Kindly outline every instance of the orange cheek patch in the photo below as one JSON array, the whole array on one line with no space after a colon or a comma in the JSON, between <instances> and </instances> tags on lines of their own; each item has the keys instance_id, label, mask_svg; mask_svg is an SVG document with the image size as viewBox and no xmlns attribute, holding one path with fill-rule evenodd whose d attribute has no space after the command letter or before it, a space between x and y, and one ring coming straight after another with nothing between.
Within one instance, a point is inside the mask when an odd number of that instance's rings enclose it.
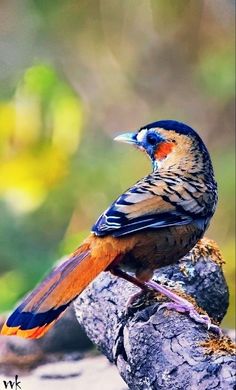
<instances>
[{"instance_id":1,"label":"orange cheek patch","mask_svg":"<svg viewBox=\"0 0 236 390\"><path fill-rule=\"evenodd\" d=\"M170 142L166 141L168 142L163 142L159 144L157 148L155 153L155 157L157 160L161 160L167 157L172 150L174 146L174 143L172 142Z\"/></svg>"}]
</instances>

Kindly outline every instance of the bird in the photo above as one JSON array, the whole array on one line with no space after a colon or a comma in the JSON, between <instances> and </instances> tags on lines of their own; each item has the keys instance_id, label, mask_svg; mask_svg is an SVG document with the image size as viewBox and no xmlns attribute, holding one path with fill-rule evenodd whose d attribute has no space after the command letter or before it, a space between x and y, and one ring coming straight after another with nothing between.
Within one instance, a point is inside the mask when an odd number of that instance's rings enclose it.
<instances>
[{"instance_id":1,"label":"bird","mask_svg":"<svg viewBox=\"0 0 236 390\"><path fill-rule=\"evenodd\" d=\"M125 133L117 136L116 141L130 144L145 153L151 161L152 171L119 196L102 214L93 226L89 235L82 243L63 263L56 266L36 288L26 296L5 322L0 333L4 335L14 335L33 339L42 337L53 325L80 293L103 271L107 271L136 285L142 290L152 290L165 295L169 300L161 307L187 314L194 320L214 331L219 330L207 315L200 314L191 302L152 279L154 271L160 267L175 263L188 253L203 236L215 211L218 199L217 186L212 163L208 150L199 134L187 124L173 120L160 120L141 127L137 131Z\"/></svg>"}]
</instances>

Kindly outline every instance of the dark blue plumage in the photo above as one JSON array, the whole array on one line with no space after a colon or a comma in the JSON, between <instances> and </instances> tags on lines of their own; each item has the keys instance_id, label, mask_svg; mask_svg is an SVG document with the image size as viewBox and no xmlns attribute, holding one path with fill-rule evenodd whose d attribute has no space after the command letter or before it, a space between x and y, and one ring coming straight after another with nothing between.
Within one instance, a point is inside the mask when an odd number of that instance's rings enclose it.
<instances>
[{"instance_id":1,"label":"dark blue plumage","mask_svg":"<svg viewBox=\"0 0 236 390\"><path fill-rule=\"evenodd\" d=\"M153 122L141 127L140 130L147 129L147 130L155 128L159 128L167 130L173 130L177 133L184 135L197 137L198 139L202 139L201 138L197 132L191 127L185 123L174 120L158 120L160 121Z\"/></svg>"},{"instance_id":2,"label":"dark blue plumage","mask_svg":"<svg viewBox=\"0 0 236 390\"><path fill-rule=\"evenodd\" d=\"M55 309L51 309L45 312L40 313L30 312L24 312L24 305L18 307L12 314L8 319L6 323L7 326L15 327L19 327L20 326L22 331L40 327L49 324L55 320L66 308L69 305L67 304L59 307Z\"/></svg>"}]
</instances>

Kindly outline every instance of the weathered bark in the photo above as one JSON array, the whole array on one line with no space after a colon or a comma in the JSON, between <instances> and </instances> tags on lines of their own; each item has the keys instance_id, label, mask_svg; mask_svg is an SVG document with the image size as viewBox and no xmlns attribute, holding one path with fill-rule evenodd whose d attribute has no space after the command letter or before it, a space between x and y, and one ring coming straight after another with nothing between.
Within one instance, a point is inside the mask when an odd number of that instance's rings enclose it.
<instances>
[{"instance_id":1,"label":"weathered bark","mask_svg":"<svg viewBox=\"0 0 236 390\"><path fill-rule=\"evenodd\" d=\"M233 354L233 347L229 340L221 339L202 325L196 323L187 315L164 309L157 310L165 298L160 296L153 298L150 294L138 301L136 305L125 310L126 301L134 293L138 291L136 287L107 273L103 273L94 282L76 301L75 307L78 320L85 329L89 337L107 357L111 362L115 363L122 377L131 389L139 390L158 389L204 390L215 389L233 389L235 384L233 377L235 360ZM210 250L196 249L177 264L165 267L156 272L154 279L159 281L171 283L180 286L190 295L195 298L199 306L203 308L213 319L221 321L225 314L228 306L228 290L220 264L220 254L210 246Z\"/></svg>"}]
</instances>

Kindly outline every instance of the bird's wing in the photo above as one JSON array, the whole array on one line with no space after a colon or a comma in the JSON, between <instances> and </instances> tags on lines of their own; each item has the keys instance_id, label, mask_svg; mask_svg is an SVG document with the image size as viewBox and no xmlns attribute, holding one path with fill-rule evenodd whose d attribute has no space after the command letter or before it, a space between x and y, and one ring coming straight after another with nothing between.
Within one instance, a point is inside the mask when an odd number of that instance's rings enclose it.
<instances>
[{"instance_id":1,"label":"bird's wing","mask_svg":"<svg viewBox=\"0 0 236 390\"><path fill-rule=\"evenodd\" d=\"M192 222L199 218L206 217L206 210L205 203L208 203L209 194L203 182L199 181L195 184L194 180L178 177L169 172L165 173L157 173L147 176L120 196L100 217L91 230L98 236L104 236L110 234L116 237L121 236L146 229L157 229L170 226L175 226L187 224Z\"/></svg>"}]
</instances>

